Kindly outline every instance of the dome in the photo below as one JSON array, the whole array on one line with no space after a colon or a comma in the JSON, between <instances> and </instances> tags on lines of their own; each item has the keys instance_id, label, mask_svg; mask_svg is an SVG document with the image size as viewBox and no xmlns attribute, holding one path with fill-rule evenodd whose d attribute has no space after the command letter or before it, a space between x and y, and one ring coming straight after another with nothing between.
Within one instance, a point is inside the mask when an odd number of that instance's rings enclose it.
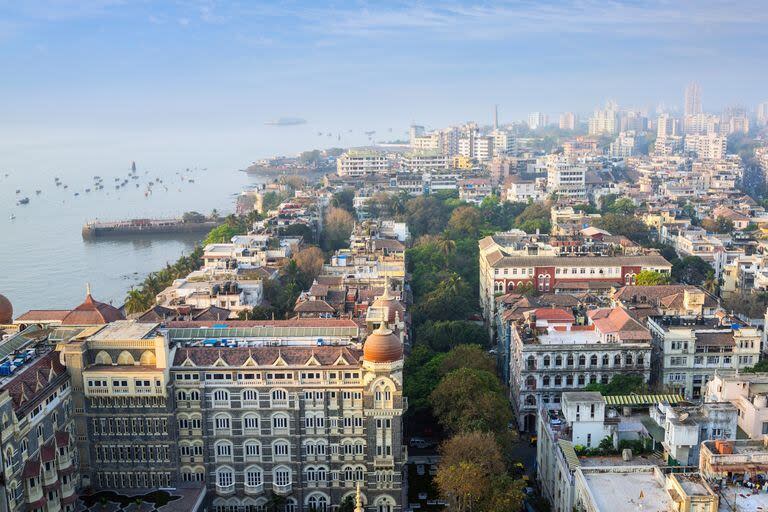
<instances>
[{"instance_id":1,"label":"dome","mask_svg":"<svg viewBox=\"0 0 768 512\"><path fill-rule=\"evenodd\" d=\"M363 348L363 357L365 361L377 363L387 363L397 361L403 359L403 349L402 344L398 336L391 330L382 325L368 336L365 341Z\"/></svg>"},{"instance_id":2,"label":"dome","mask_svg":"<svg viewBox=\"0 0 768 512\"><path fill-rule=\"evenodd\" d=\"M0 324L8 324L12 323L13 319L13 308L11 302L4 296L0 293Z\"/></svg>"},{"instance_id":3,"label":"dome","mask_svg":"<svg viewBox=\"0 0 768 512\"><path fill-rule=\"evenodd\" d=\"M387 284L384 291L384 294L375 299L371 306L373 309L386 309L387 313L387 317L386 321L389 323L394 323L397 318L401 322L404 318L405 308L399 300L389 294L389 288Z\"/></svg>"}]
</instances>

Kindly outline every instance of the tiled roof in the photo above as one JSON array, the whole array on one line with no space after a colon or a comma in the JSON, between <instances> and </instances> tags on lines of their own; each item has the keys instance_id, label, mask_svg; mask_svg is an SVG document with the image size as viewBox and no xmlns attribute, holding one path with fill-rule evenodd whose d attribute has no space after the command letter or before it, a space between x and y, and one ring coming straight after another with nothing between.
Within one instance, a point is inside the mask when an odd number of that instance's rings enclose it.
<instances>
[{"instance_id":1,"label":"tiled roof","mask_svg":"<svg viewBox=\"0 0 768 512\"><path fill-rule=\"evenodd\" d=\"M624 286L618 289L613 295L613 299L628 302L635 300L656 304L661 304L668 308L678 308L683 306L684 292L703 293L705 298L704 303L704 307L717 307L718 303L715 297L698 287L691 285L669 284L671 285L637 286Z\"/></svg>"},{"instance_id":2,"label":"tiled roof","mask_svg":"<svg viewBox=\"0 0 768 512\"><path fill-rule=\"evenodd\" d=\"M61 321L62 325L89 325L106 324L118 320L124 319L123 314L116 308L108 304L96 301L89 293L84 302L76 308L69 312Z\"/></svg>"},{"instance_id":3,"label":"tiled roof","mask_svg":"<svg viewBox=\"0 0 768 512\"><path fill-rule=\"evenodd\" d=\"M323 300L308 300L301 303L294 307L294 311L300 313L334 313L335 309Z\"/></svg>"},{"instance_id":4,"label":"tiled roof","mask_svg":"<svg viewBox=\"0 0 768 512\"><path fill-rule=\"evenodd\" d=\"M0 390L7 390L13 401L14 409L18 410L31 403L50 387L50 385L60 377L66 374L66 368L60 363L59 352L52 351L23 368L4 386Z\"/></svg>"},{"instance_id":5,"label":"tiled roof","mask_svg":"<svg viewBox=\"0 0 768 512\"><path fill-rule=\"evenodd\" d=\"M211 321L226 320L230 314L230 310L216 306L211 306L200 311L193 315L193 320L207 321Z\"/></svg>"},{"instance_id":6,"label":"tiled roof","mask_svg":"<svg viewBox=\"0 0 768 512\"><path fill-rule=\"evenodd\" d=\"M211 367L220 359L225 362L228 367L242 367L250 357L259 367L271 367L280 358L289 366L300 367L307 366L313 358L322 366L331 366L342 360L344 366L357 366L363 351L350 347L317 346L319 347L285 346L283 347L225 348L209 347L197 347L179 348L176 352L172 366L181 366L188 359L196 366Z\"/></svg>"},{"instance_id":7,"label":"tiled roof","mask_svg":"<svg viewBox=\"0 0 768 512\"><path fill-rule=\"evenodd\" d=\"M613 309L602 309L589 311L588 316L597 329L604 334L616 334L621 341L650 340L651 336L649 330L634 319L627 311L622 308L617 308Z\"/></svg>"},{"instance_id":8,"label":"tiled roof","mask_svg":"<svg viewBox=\"0 0 768 512\"><path fill-rule=\"evenodd\" d=\"M56 451L53 440L42 446L41 451L40 449L42 461L45 462L53 461L56 455Z\"/></svg>"},{"instance_id":9,"label":"tiled roof","mask_svg":"<svg viewBox=\"0 0 768 512\"><path fill-rule=\"evenodd\" d=\"M572 313L560 308L539 308L534 311L537 320L559 321L573 323L575 319Z\"/></svg>"},{"instance_id":10,"label":"tiled roof","mask_svg":"<svg viewBox=\"0 0 768 512\"><path fill-rule=\"evenodd\" d=\"M714 346L734 346L735 343L732 331L728 330L725 330L720 332L695 332L696 341L697 345Z\"/></svg>"},{"instance_id":11,"label":"tiled roof","mask_svg":"<svg viewBox=\"0 0 768 512\"><path fill-rule=\"evenodd\" d=\"M36 457L32 459L28 459L25 463L22 475L23 478L28 478L35 477L39 476L41 466L39 457Z\"/></svg>"},{"instance_id":12,"label":"tiled roof","mask_svg":"<svg viewBox=\"0 0 768 512\"><path fill-rule=\"evenodd\" d=\"M52 321L62 321L70 312L70 310L29 310L16 318L16 322L29 322Z\"/></svg>"},{"instance_id":13,"label":"tiled roof","mask_svg":"<svg viewBox=\"0 0 768 512\"><path fill-rule=\"evenodd\" d=\"M70 440L69 434L68 432L59 430L55 433L55 437L56 445L59 447L65 446L69 444L69 438Z\"/></svg>"}]
</instances>

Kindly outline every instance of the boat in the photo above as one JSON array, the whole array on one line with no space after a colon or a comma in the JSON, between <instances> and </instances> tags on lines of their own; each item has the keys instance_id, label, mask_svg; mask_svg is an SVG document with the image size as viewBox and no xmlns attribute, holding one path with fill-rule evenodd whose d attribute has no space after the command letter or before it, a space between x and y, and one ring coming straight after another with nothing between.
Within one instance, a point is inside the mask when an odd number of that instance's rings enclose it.
<instances>
[{"instance_id":1,"label":"boat","mask_svg":"<svg viewBox=\"0 0 768 512\"><path fill-rule=\"evenodd\" d=\"M20 189L16 189L16 194L20 194L21 190Z\"/></svg>"},{"instance_id":2,"label":"boat","mask_svg":"<svg viewBox=\"0 0 768 512\"><path fill-rule=\"evenodd\" d=\"M75 192L74 195L75 196L79 196L79 192Z\"/></svg>"},{"instance_id":3,"label":"boat","mask_svg":"<svg viewBox=\"0 0 768 512\"><path fill-rule=\"evenodd\" d=\"M22 198L17 201L17 205L24 205L29 204L30 201L28 197L23 197L25 198Z\"/></svg>"},{"instance_id":4,"label":"boat","mask_svg":"<svg viewBox=\"0 0 768 512\"><path fill-rule=\"evenodd\" d=\"M90 188L86 188L85 191L87 193L88 193L92 190Z\"/></svg>"},{"instance_id":5,"label":"boat","mask_svg":"<svg viewBox=\"0 0 768 512\"><path fill-rule=\"evenodd\" d=\"M11 213L10 216L10 220L14 220L16 218L15 214Z\"/></svg>"},{"instance_id":6,"label":"boat","mask_svg":"<svg viewBox=\"0 0 768 512\"><path fill-rule=\"evenodd\" d=\"M36 190L36 195L40 195L41 194L41 190Z\"/></svg>"}]
</instances>

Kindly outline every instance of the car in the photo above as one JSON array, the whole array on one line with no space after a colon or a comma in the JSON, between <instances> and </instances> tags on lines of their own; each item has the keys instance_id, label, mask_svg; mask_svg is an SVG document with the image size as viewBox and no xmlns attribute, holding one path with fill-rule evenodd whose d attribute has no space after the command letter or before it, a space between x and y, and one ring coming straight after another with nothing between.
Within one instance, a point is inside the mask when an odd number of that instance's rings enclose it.
<instances>
[{"instance_id":1,"label":"car","mask_svg":"<svg viewBox=\"0 0 768 512\"><path fill-rule=\"evenodd\" d=\"M424 464L418 464L417 467L417 475L422 476L426 475L424 474L426 473Z\"/></svg>"}]
</instances>

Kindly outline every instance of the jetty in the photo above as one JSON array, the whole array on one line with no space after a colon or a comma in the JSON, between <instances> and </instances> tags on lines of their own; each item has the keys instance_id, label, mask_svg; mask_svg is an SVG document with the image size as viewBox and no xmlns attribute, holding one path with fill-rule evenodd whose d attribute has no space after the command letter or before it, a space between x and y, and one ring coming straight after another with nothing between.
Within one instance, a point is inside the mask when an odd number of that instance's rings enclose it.
<instances>
[{"instance_id":1,"label":"jetty","mask_svg":"<svg viewBox=\"0 0 768 512\"><path fill-rule=\"evenodd\" d=\"M102 222L96 221L84 223L82 230L82 238L89 239L103 237L136 236L163 234L183 234L206 233L223 223L223 219L187 220L182 218L150 219L134 219Z\"/></svg>"}]
</instances>

